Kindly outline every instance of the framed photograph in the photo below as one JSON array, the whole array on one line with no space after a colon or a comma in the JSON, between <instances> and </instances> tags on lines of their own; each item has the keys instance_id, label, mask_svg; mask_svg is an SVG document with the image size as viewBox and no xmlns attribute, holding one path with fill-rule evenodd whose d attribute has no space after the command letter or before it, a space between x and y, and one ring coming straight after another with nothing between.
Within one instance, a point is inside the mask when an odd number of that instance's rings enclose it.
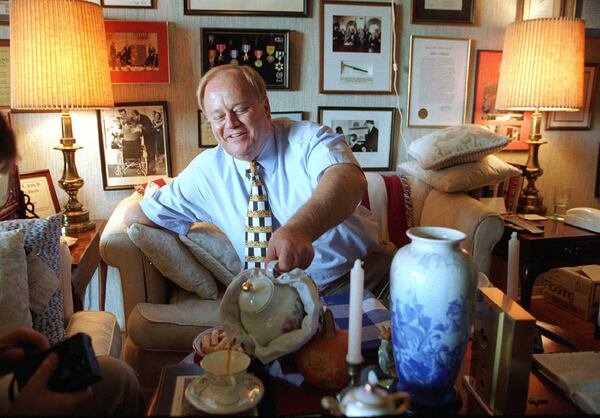
<instances>
[{"instance_id":1,"label":"framed photograph","mask_svg":"<svg viewBox=\"0 0 600 418\"><path fill-rule=\"evenodd\" d=\"M347 142L361 166L366 171L391 170L393 166L392 156L394 147L394 130L395 108L341 107L318 107L318 114L319 123L329 126L336 132L344 134Z\"/></svg>"},{"instance_id":2,"label":"framed photograph","mask_svg":"<svg viewBox=\"0 0 600 418\"><path fill-rule=\"evenodd\" d=\"M9 23L9 9L10 11L9 4L9 0L0 0L0 25L8 25Z\"/></svg>"},{"instance_id":3,"label":"framed photograph","mask_svg":"<svg viewBox=\"0 0 600 418\"><path fill-rule=\"evenodd\" d=\"M504 150L520 151L529 149L527 142L531 126L531 112L522 112L496 109L495 105L499 76L499 72L502 56L502 51L490 50L478 50L476 55L475 74L475 80L473 90L473 110L471 122L477 124L484 125L493 132L510 137L510 142Z\"/></svg>"},{"instance_id":4,"label":"framed photograph","mask_svg":"<svg viewBox=\"0 0 600 418\"><path fill-rule=\"evenodd\" d=\"M198 120L198 148L210 148L214 147L218 145L218 141L214 136L210 123L203 114L201 110L197 110Z\"/></svg>"},{"instance_id":5,"label":"framed photograph","mask_svg":"<svg viewBox=\"0 0 600 418\"><path fill-rule=\"evenodd\" d=\"M10 56L9 39L0 39L0 107L10 107Z\"/></svg>"},{"instance_id":6,"label":"framed photograph","mask_svg":"<svg viewBox=\"0 0 600 418\"><path fill-rule=\"evenodd\" d=\"M445 24L474 25L474 0L412 0L412 23L419 24Z\"/></svg>"},{"instance_id":7,"label":"framed photograph","mask_svg":"<svg viewBox=\"0 0 600 418\"><path fill-rule=\"evenodd\" d=\"M592 108L595 95L599 64L593 63L586 63L584 71L584 106L581 110L574 112L545 112L547 130L591 130L593 114Z\"/></svg>"},{"instance_id":8,"label":"framed photograph","mask_svg":"<svg viewBox=\"0 0 600 418\"><path fill-rule=\"evenodd\" d=\"M284 118L284 117L296 122L304 120L303 119L303 112L301 111L296 111L292 112L271 112L272 119L277 118Z\"/></svg>"},{"instance_id":9,"label":"framed photograph","mask_svg":"<svg viewBox=\"0 0 600 418\"><path fill-rule=\"evenodd\" d=\"M289 30L255 29L205 29L201 31L203 49L202 60L202 72L206 73L210 68L225 64L236 64L250 66L260 74L269 89L289 89Z\"/></svg>"},{"instance_id":10,"label":"framed photograph","mask_svg":"<svg viewBox=\"0 0 600 418\"><path fill-rule=\"evenodd\" d=\"M320 80L319 89L320 93L337 94L388 94L392 92L392 10L389 3L379 3L321 0L320 12L321 20L320 47Z\"/></svg>"},{"instance_id":11,"label":"framed photograph","mask_svg":"<svg viewBox=\"0 0 600 418\"><path fill-rule=\"evenodd\" d=\"M112 83L118 84L123 83L131 83L135 84L146 83L170 83L168 34L168 22L118 21L105 21L107 44L109 55L109 62Z\"/></svg>"},{"instance_id":12,"label":"framed photograph","mask_svg":"<svg viewBox=\"0 0 600 418\"><path fill-rule=\"evenodd\" d=\"M542 18L549 18L565 16L565 0L518 0L517 5L517 11L516 20L524 20Z\"/></svg>"},{"instance_id":13,"label":"framed photograph","mask_svg":"<svg viewBox=\"0 0 600 418\"><path fill-rule=\"evenodd\" d=\"M222 0L217 2L209 0L184 0L184 15L233 15L256 16L289 16L308 17L308 0Z\"/></svg>"},{"instance_id":14,"label":"framed photograph","mask_svg":"<svg viewBox=\"0 0 600 418\"><path fill-rule=\"evenodd\" d=\"M600 37L600 3L596 0L577 0L575 12L575 16L581 18L585 20L586 36L591 37Z\"/></svg>"},{"instance_id":15,"label":"framed photograph","mask_svg":"<svg viewBox=\"0 0 600 418\"><path fill-rule=\"evenodd\" d=\"M102 0L102 6L106 8L154 8L154 4L153 4L155 0Z\"/></svg>"},{"instance_id":16,"label":"framed photograph","mask_svg":"<svg viewBox=\"0 0 600 418\"><path fill-rule=\"evenodd\" d=\"M100 152L104 190L128 189L143 183L172 175L167 107L167 102L140 102L136 103L116 103L114 108L97 111L100 136Z\"/></svg>"},{"instance_id":17,"label":"framed photograph","mask_svg":"<svg viewBox=\"0 0 600 418\"><path fill-rule=\"evenodd\" d=\"M34 206L34 213L41 218L46 218L46 217L60 212L61 210L49 169L35 171L21 174L19 176L21 190L30 197L30 201Z\"/></svg>"},{"instance_id":18,"label":"framed photograph","mask_svg":"<svg viewBox=\"0 0 600 418\"><path fill-rule=\"evenodd\" d=\"M428 37L411 35L410 59L409 68L408 115L407 121L408 127L418 127L441 128L465 123L467 101L468 79L471 49L471 40L460 38Z\"/></svg>"}]
</instances>

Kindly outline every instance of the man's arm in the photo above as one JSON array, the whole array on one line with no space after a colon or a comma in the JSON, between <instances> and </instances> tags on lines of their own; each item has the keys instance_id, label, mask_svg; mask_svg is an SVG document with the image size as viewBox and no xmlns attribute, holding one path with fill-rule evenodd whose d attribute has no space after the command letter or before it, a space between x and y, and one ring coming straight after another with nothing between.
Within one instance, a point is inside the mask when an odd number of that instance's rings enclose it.
<instances>
[{"instance_id":1,"label":"man's arm","mask_svg":"<svg viewBox=\"0 0 600 418\"><path fill-rule=\"evenodd\" d=\"M129 206L125 212L123 219L126 226L129 227L131 224L136 223L145 225L153 227L160 227L147 217L141 208L139 201L135 201Z\"/></svg>"},{"instance_id":2,"label":"man's arm","mask_svg":"<svg viewBox=\"0 0 600 418\"><path fill-rule=\"evenodd\" d=\"M338 225L350 216L354 211L362 198L367 187L367 182L361 170L352 163L335 164L325 170L312 196L287 223L275 231L270 239L266 257L266 263L275 259L279 259L278 268L282 271L288 271L297 267L304 269L310 265L314 256L313 242L328 230Z\"/></svg>"}]
</instances>

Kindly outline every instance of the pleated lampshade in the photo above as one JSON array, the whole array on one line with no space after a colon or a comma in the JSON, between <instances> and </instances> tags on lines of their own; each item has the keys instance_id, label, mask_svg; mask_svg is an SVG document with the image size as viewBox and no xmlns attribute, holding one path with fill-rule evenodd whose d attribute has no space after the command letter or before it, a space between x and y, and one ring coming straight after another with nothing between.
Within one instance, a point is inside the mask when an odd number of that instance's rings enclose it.
<instances>
[{"instance_id":1,"label":"pleated lampshade","mask_svg":"<svg viewBox=\"0 0 600 418\"><path fill-rule=\"evenodd\" d=\"M104 22L101 6L84 0L10 0L10 21L11 107L17 109L43 109L52 110L112 107L114 103L109 69Z\"/></svg>"},{"instance_id":2,"label":"pleated lampshade","mask_svg":"<svg viewBox=\"0 0 600 418\"><path fill-rule=\"evenodd\" d=\"M583 20L571 18L551 18L516 21L509 25L506 31L496 101L496 108L518 110L562 111L579 110L583 105L583 90L585 30Z\"/></svg>"}]
</instances>

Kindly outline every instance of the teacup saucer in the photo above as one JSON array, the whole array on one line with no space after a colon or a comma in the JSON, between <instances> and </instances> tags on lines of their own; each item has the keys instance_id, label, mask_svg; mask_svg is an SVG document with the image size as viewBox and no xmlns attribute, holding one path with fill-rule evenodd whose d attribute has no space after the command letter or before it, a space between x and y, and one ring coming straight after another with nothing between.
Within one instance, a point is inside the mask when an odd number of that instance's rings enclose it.
<instances>
[{"instance_id":1,"label":"teacup saucer","mask_svg":"<svg viewBox=\"0 0 600 418\"><path fill-rule=\"evenodd\" d=\"M202 411L207 413L220 415L233 414L248 410L258 404L264 393L264 387L261 381L255 376L248 373L240 385L240 397L238 401L230 405L222 405L214 401L214 392L208 384L208 380L207 376L201 376L189 385L185 392L185 397L193 406Z\"/></svg>"}]
</instances>

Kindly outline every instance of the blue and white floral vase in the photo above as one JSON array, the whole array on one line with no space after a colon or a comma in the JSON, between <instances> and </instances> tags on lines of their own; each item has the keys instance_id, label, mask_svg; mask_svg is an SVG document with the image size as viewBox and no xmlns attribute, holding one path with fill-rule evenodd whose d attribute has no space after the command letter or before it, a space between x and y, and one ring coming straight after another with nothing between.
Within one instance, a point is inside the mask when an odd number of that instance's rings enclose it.
<instances>
[{"instance_id":1,"label":"blue and white floral vase","mask_svg":"<svg viewBox=\"0 0 600 418\"><path fill-rule=\"evenodd\" d=\"M395 364L398 380L398 390L409 392L414 403L428 407L444 406L455 400L454 384L460 370L472 323L477 283L477 269L470 255L460 248L460 242L465 239L465 234L454 229L438 227L413 227L406 232L412 242L398 250L393 259L390 272L390 294L392 317L392 338Z\"/></svg>"}]
</instances>

